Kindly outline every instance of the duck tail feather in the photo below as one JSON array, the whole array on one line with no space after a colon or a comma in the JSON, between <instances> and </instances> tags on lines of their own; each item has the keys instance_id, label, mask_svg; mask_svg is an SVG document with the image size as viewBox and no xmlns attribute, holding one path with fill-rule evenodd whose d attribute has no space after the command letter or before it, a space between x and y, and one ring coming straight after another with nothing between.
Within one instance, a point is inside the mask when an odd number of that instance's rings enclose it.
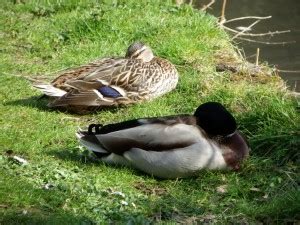
<instances>
[{"instance_id":1,"label":"duck tail feather","mask_svg":"<svg viewBox=\"0 0 300 225\"><path fill-rule=\"evenodd\" d=\"M106 154L110 154L102 145L97 138L96 135L92 134L88 134L88 131L84 131L78 130L76 134L77 139L79 140L81 144L89 150L95 153L95 152L100 153Z\"/></svg>"},{"instance_id":2,"label":"duck tail feather","mask_svg":"<svg viewBox=\"0 0 300 225\"><path fill-rule=\"evenodd\" d=\"M32 86L38 89L44 93L45 95L53 97L60 97L66 94L67 92L63 90L57 88L50 84L36 84Z\"/></svg>"}]
</instances>

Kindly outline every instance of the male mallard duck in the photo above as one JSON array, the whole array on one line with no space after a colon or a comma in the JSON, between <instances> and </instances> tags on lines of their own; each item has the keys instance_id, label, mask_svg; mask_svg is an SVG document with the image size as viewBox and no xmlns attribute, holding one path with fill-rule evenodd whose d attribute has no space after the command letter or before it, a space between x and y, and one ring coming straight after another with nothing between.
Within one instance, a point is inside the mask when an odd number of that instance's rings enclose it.
<instances>
[{"instance_id":1,"label":"male mallard duck","mask_svg":"<svg viewBox=\"0 0 300 225\"><path fill-rule=\"evenodd\" d=\"M66 70L49 84L37 84L33 86L43 91L45 95L51 96L57 98L48 105L51 107L59 107L76 109L78 106L78 110L91 108L93 109L105 106L112 106L122 104L129 104L145 100L150 100L160 96L170 91L176 87L178 80L178 73L174 65L165 59L159 58L154 56L152 50L147 46L140 42L136 42L129 46L125 57L117 58L104 58L80 67L73 69Z\"/></svg>"},{"instance_id":2,"label":"male mallard duck","mask_svg":"<svg viewBox=\"0 0 300 225\"><path fill-rule=\"evenodd\" d=\"M99 124L91 124L87 131L78 131L77 136L81 144L96 154L103 161L110 164L130 165L152 175L163 178L170 178L185 177L195 175L200 169L231 169L236 170L240 168L240 163L248 156L249 150L248 144L237 128L236 122L234 118L220 103L212 102L201 104L193 115L182 115L152 118L137 119L103 126Z\"/></svg>"}]
</instances>

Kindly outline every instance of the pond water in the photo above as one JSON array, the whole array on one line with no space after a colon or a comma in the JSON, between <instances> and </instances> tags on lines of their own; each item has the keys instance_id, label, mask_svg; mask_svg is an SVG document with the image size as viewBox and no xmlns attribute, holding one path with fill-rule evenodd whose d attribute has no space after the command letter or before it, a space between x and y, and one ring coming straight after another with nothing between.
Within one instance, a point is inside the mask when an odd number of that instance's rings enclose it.
<instances>
[{"instance_id":1,"label":"pond water","mask_svg":"<svg viewBox=\"0 0 300 225\"><path fill-rule=\"evenodd\" d=\"M263 33L271 31L284 30L291 30L291 33L279 34L269 38L268 36L257 38L255 40L267 42L295 42L291 43L278 45L271 45L256 43L252 43L245 41L236 40L237 44L243 49L247 59L251 62L255 62L256 49L260 47L260 62L266 61L271 65L275 65L279 70L298 71L296 72L279 72L280 76L287 81L288 84L291 89L300 92L300 0L227 0L225 16L227 20L238 17L249 16L272 16L272 18L267 20L263 20L253 27L251 33ZM222 0L216 0L211 9L207 10L210 13L218 17L221 16ZM243 21L228 23L228 26L234 28L241 26L247 27L256 20L241 20ZM200 8L202 4L209 2L209 0L197 0L195 3L196 7Z\"/></svg>"}]
</instances>

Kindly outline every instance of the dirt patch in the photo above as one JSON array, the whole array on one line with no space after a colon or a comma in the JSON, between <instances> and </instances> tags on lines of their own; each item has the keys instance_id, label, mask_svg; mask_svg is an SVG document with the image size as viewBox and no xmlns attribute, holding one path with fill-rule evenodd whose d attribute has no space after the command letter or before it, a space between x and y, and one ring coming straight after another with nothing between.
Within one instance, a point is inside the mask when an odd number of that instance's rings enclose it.
<instances>
[{"instance_id":1,"label":"dirt patch","mask_svg":"<svg viewBox=\"0 0 300 225\"><path fill-rule=\"evenodd\" d=\"M145 184L144 182L139 182L141 181L134 183L134 187L138 190L147 195L152 195L161 196L167 194L167 189L157 186L149 184Z\"/></svg>"}]
</instances>

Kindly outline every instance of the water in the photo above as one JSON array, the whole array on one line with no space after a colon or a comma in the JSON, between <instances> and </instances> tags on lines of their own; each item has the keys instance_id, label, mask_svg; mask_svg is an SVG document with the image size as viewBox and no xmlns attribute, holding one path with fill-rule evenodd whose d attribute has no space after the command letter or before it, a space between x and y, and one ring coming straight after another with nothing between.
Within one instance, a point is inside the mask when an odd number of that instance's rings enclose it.
<instances>
[{"instance_id":1,"label":"water","mask_svg":"<svg viewBox=\"0 0 300 225\"><path fill-rule=\"evenodd\" d=\"M262 21L253 27L252 33L262 33L279 30L291 30L290 33L275 35L272 37L267 37L267 36L255 39L259 41L276 42L285 42L296 41L293 43L282 45L269 45L236 40L239 46L243 48L246 56L249 61L254 62L255 60L256 49L260 47L260 62L266 61L271 65L276 65L277 68L281 70L298 71L293 73L281 72L279 73L281 77L287 81L287 83L291 89L300 92L300 0L227 0L226 11L225 15L227 20L238 17L249 16L272 16L272 18L267 20ZM223 0L217 0L212 6L212 9L207 11L218 17L220 17ZM242 21L229 23L228 26L235 28L239 26L248 26L256 20L244 20ZM198 7L209 0L199 0L194 4Z\"/></svg>"}]
</instances>

